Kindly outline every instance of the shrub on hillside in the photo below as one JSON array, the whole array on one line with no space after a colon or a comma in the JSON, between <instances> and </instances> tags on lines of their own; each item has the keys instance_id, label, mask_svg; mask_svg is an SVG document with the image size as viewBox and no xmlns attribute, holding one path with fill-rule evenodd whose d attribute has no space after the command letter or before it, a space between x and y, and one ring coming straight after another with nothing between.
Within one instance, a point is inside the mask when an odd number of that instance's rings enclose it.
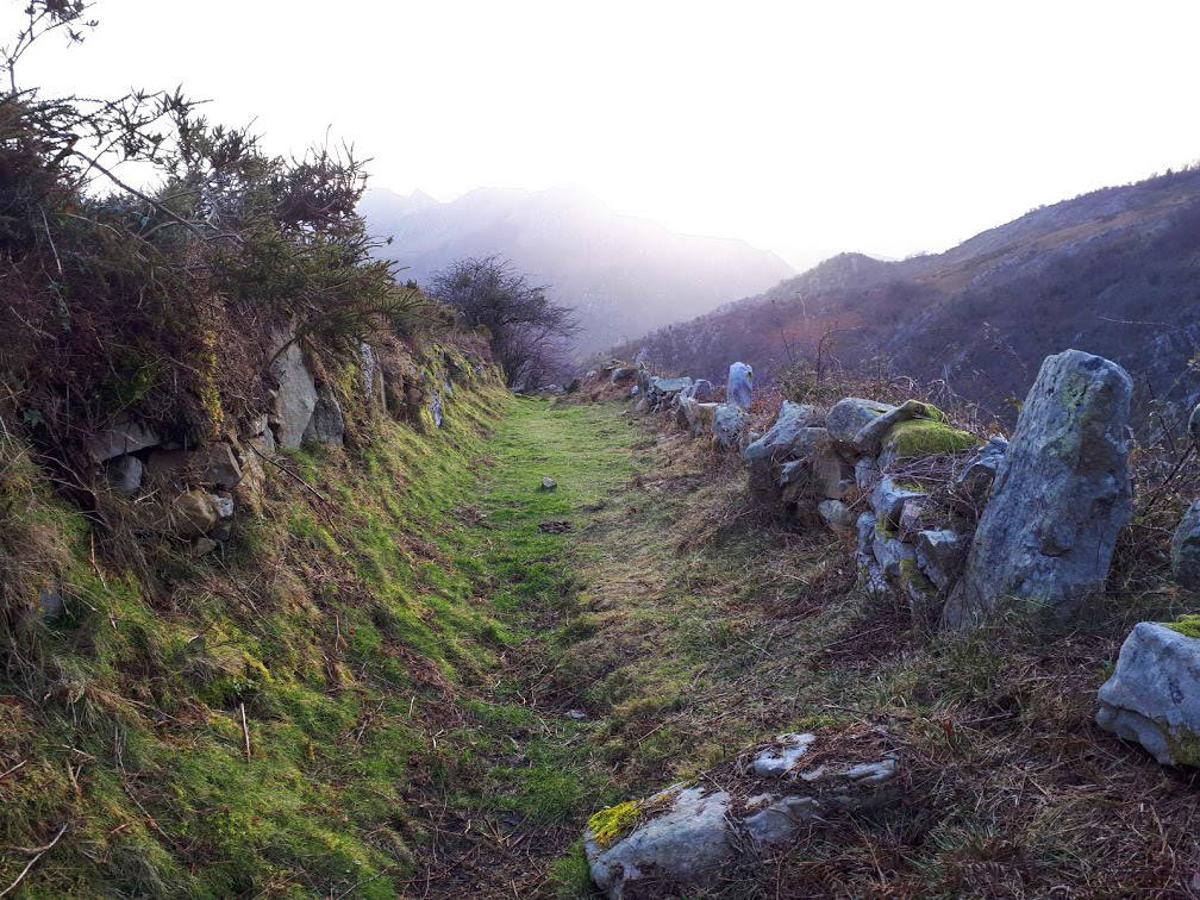
<instances>
[{"instance_id":1,"label":"shrub on hillside","mask_svg":"<svg viewBox=\"0 0 1200 900\"><path fill-rule=\"evenodd\" d=\"M196 104L178 92L134 92L116 99L48 98L17 80L16 63L41 35L59 30L80 41L87 27L84 3L37 0L28 6L28 23L6 54L9 89L0 95L0 337L0 380L6 385L5 412L30 424L36 440L69 471L69 452L115 416L135 415L176 434L198 436L219 432L223 418L262 410L269 386L268 365L283 332L329 360L350 359L363 339L382 332L402 336L452 320L412 285L398 284L388 264L374 260L362 220L354 210L366 184L363 163L350 148L317 147L298 160L269 155L247 129L217 126L198 114Z\"/></svg>"}]
</instances>

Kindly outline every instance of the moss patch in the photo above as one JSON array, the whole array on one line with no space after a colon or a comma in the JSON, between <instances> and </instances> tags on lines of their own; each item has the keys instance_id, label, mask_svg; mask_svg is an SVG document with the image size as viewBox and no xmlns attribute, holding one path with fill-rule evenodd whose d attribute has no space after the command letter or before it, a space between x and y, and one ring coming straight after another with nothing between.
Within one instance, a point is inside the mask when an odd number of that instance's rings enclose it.
<instances>
[{"instance_id":1,"label":"moss patch","mask_svg":"<svg viewBox=\"0 0 1200 900\"><path fill-rule=\"evenodd\" d=\"M1187 614L1179 617L1175 622L1161 623L1166 627L1189 638L1193 638L1200 639L1200 614Z\"/></svg>"},{"instance_id":2,"label":"moss patch","mask_svg":"<svg viewBox=\"0 0 1200 900\"><path fill-rule=\"evenodd\" d=\"M604 849L611 847L616 841L634 829L641 816L642 802L634 800L621 803L598 811L588 819L588 827L597 845Z\"/></svg>"},{"instance_id":3,"label":"moss patch","mask_svg":"<svg viewBox=\"0 0 1200 900\"><path fill-rule=\"evenodd\" d=\"M931 419L913 419L896 424L890 429L884 443L884 448L898 458L916 458L934 455L956 453L971 449L979 444L979 439L968 432L956 429L942 422Z\"/></svg>"}]
</instances>

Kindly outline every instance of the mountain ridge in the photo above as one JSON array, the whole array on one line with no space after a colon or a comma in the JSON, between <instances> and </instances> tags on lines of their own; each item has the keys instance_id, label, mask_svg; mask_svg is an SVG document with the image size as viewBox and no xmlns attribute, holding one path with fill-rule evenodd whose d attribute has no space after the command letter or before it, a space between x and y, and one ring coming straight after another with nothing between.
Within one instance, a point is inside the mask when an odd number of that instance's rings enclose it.
<instances>
[{"instance_id":1,"label":"mountain ridge","mask_svg":"<svg viewBox=\"0 0 1200 900\"><path fill-rule=\"evenodd\" d=\"M1040 208L970 238L942 253L885 262L860 253L841 253L757 295L731 302L704 316L668 326L614 349L617 355L632 357L643 348L659 367L718 378L730 358L745 359L768 381L796 362L814 363L819 347L849 368L893 369L930 381L942 379L953 391L996 408L1022 391L1042 357L1069 345L1115 359L1141 376L1148 394L1182 403L1195 400L1200 388L1189 364L1200 347L1200 170L1193 168L1122 186L1106 188Z\"/></svg>"}]
</instances>

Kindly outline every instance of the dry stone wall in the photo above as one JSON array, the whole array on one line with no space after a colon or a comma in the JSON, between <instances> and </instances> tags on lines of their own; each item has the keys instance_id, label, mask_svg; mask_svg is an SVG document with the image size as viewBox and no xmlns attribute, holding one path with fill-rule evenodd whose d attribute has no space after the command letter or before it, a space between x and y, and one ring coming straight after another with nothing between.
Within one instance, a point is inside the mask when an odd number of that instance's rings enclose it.
<instances>
[{"instance_id":1,"label":"dry stone wall","mask_svg":"<svg viewBox=\"0 0 1200 900\"><path fill-rule=\"evenodd\" d=\"M363 344L350 383L336 386L306 356L300 341L286 331L277 333L269 365L273 382L268 408L207 441L174 440L154 428L129 420L119 420L92 438L87 449L95 467L118 493L157 506L159 524L165 531L191 543L192 554L199 556L215 551L231 534L235 514L260 515L266 473L279 453L309 445L340 449L347 437L347 413L338 390L369 421L385 414L422 428L441 428L456 385L484 375L484 362L438 347L419 359Z\"/></svg>"}]
</instances>

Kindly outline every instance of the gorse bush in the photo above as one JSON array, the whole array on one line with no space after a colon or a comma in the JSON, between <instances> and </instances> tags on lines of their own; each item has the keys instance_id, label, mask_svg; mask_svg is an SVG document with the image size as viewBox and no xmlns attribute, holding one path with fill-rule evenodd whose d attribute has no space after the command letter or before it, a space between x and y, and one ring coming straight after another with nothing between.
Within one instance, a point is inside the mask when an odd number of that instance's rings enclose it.
<instances>
[{"instance_id":1,"label":"gorse bush","mask_svg":"<svg viewBox=\"0 0 1200 900\"><path fill-rule=\"evenodd\" d=\"M212 124L181 92L136 92L114 99L48 98L20 84L16 64L39 38L53 31L81 41L90 26L83 3L37 0L27 6L27 24L4 53L8 88L0 97L0 378L7 385L6 412L30 425L40 445L68 451L113 417L132 414L179 433L213 432L221 409L234 417L262 409L269 383L266 371L283 335L330 359L347 358L373 333L408 337L423 329L449 324L453 319L412 285L399 284L388 264L377 260L356 206L365 186L364 163L349 146L314 148L298 159L269 155L249 130Z\"/></svg>"}]
</instances>

